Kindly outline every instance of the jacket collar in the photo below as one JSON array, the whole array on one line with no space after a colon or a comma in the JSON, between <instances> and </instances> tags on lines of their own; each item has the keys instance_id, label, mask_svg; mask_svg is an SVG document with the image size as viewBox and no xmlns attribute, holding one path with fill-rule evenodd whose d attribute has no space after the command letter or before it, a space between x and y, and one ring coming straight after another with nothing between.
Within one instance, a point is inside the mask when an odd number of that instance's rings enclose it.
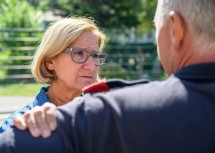
<instances>
[{"instance_id":1,"label":"jacket collar","mask_svg":"<svg viewBox=\"0 0 215 153\"><path fill-rule=\"evenodd\" d=\"M183 79L201 80L206 80L210 81L215 80L215 62L213 62L209 63L195 64L187 66L179 70L174 74L175 76L180 78Z\"/></svg>"}]
</instances>

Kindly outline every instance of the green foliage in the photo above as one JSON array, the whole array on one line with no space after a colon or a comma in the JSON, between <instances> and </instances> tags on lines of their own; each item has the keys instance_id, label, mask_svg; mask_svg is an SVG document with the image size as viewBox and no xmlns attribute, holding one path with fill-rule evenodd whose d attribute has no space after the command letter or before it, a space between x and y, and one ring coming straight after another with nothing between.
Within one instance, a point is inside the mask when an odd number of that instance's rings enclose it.
<instances>
[{"instance_id":1,"label":"green foliage","mask_svg":"<svg viewBox=\"0 0 215 153\"><path fill-rule=\"evenodd\" d=\"M0 88L0 96L35 96L38 92L42 86L45 86L45 84L35 84L31 83L33 84L19 84L5 85L1 85Z\"/></svg>"},{"instance_id":2,"label":"green foliage","mask_svg":"<svg viewBox=\"0 0 215 153\"><path fill-rule=\"evenodd\" d=\"M93 10L92 15L94 17L99 21L102 27L122 27L120 28L126 27L130 27L138 25L141 21L140 18L138 18L140 10L141 12L142 10L141 0L115 0L114 2L109 0L96 0L98 1L92 0L88 0L88 6Z\"/></svg>"},{"instance_id":3,"label":"green foliage","mask_svg":"<svg viewBox=\"0 0 215 153\"><path fill-rule=\"evenodd\" d=\"M23 56L30 55L33 53L15 49L17 50L16 51L12 50L11 47L15 47L32 46L37 44L34 42L16 41L12 39L17 38L21 39L24 38L29 37L29 33L25 33L17 32L13 31L12 28L17 28L15 29L24 28L37 28L41 27L38 16L37 17L38 11L37 9L36 9L27 2L27 0L4 0L0 2L0 14L1 12L0 21L0 29L12 29L8 31L2 31L0 34L1 39L2 37L2 41L0 42L0 46L2 49L3 47L5 52L9 52L6 54L3 52L1 55L8 58L11 56ZM0 64L5 65L22 65L26 64L25 61L19 60L14 61L14 60L5 60ZM8 69L6 73L7 74L15 74L19 73L24 70L16 70ZM18 31L20 30L15 30Z\"/></svg>"},{"instance_id":4,"label":"green foliage","mask_svg":"<svg viewBox=\"0 0 215 153\"><path fill-rule=\"evenodd\" d=\"M40 23L38 21L38 16L37 18L38 11L27 2L27 0L4 0L0 2L0 14L1 12L0 21L0 28L36 28L40 27Z\"/></svg>"},{"instance_id":5,"label":"green foliage","mask_svg":"<svg viewBox=\"0 0 215 153\"><path fill-rule=\"evenodd\" d=\"M112 78L119 78L129 80L131 79L127 70L125 69L118 63L111 62L111 63L106 64L100 68L100 74L101 78L109 79Z\"/></svg>"},{"instance_id":6,"label":"green foliage","mask_svg":"<svg viewBox=\"0 0 215 153\"><path fill-rule=\"evenodd\" d=\"M153 21L155 13L157 2L157 0L141 0L142 2L142 10L144 10L139 12L139 16L138 16L141 20L142 18L142 20L141 24L137 25L140 26L147 28L151 28L155 26L154 25Z\"/></svg>"},{"instance_id":7,"label":"green foliage","mask_svg":"<svg viewBox=\"0 0 215 153\"><path fill-rule=\"evenodd\" d=\"M42 10L46 11L51 10L62 16L79 15L87 15L87 14L93 17L98 21L99 21L101 27L109 28L112 27L122 28L135 27L139 25L146 26L146 28L150 28L154 26L152 22L154 15L157 0L113 0L115 1L107 0L57 0L59 1L53 0L47 0L44 2L45 1L40 1L36 6L41 8ZM28 0L31 1L33 0Z\"/></svg>"}]
</instances>

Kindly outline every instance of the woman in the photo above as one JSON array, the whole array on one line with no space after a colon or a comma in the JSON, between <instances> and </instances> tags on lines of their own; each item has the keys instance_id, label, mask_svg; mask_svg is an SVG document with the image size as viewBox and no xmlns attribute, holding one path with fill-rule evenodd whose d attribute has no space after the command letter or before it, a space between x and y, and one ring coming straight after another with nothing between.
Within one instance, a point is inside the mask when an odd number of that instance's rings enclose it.
<instances>
[{"instance_id":1,"label":"woman","mask_svg":"<svg viewBox=\"0 0 215 153\"><path fill-rule=\"evenodd\" d=\"M37 82L50 84L48 85L50 86L42 87L40 91L33 102L22 109L16 112L9 117L3 124L0 128L0 133L4 131L7 127L12 126L14 117L18 115L23 114L27 111L37 106L41 106L46 102L50 102L57 106L65 104L72 100L76 97L81 95L83 87L95 82L99 79L98 76L99 66L103 64L107 55L107 54L102 53L103 48L105 43L106 37L102 32L96 25L92 19L80 17L72 17L70 18L65 18L53 24L48 28L44 34L42 39L34 56L31 69L34 76ZM49 133L44 133L44 137Z\"/></svg>"}]
</instances>

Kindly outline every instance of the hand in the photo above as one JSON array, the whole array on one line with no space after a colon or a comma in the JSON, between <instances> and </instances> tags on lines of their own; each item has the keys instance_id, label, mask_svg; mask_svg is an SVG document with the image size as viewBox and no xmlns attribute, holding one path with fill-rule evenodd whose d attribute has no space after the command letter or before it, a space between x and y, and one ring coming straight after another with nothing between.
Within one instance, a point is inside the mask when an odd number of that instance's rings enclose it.
<instances>
[{"instance_id":1,"label":"hand","mask_svg":"<svg viewBox=\"0 0 215 153\"><path fill-rule=\"evenodd\" d=\"M34 109L28 111L22 116L16 116L14 119L14 126L18 128L20 130L24 130L28 128L33 137L37 137L41 136L44 138L48 138L51 134L51 132L55 130L57 127L56 112L56 107L54 104L50 103L46 103L41 106L37 106L33 108Z\"/></svg>"}]
</instances>

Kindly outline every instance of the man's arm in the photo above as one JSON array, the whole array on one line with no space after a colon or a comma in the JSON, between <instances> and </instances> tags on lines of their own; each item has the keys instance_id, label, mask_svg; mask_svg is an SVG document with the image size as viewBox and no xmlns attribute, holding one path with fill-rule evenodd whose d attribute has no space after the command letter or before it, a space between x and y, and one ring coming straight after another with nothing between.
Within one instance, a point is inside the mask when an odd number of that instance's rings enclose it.
<instances>
[{"instance_id":1,"label":"man's arm","mask_svg":"<svg viewBox=\"0 0 215 153\"><path fill-rule=\"evenodd\" d=\"M3 134L0 135L0 153L34 153L38 152L43 153L53 153L66 152L67 146L66 148L60 131L59 130L59 129L56 130L49 139L39 138L35 138L31 135L29 131L21 131L17 129L14 127L7 129Z\"/></svg>"},{"instance_id":2,"label":"man's arm","mask_svg":"<svg viewBox=\"0 0 215 153\"><path fill-rule=\"evenodd\" d=\"M118 148L123 147L116 145L116 141L124 142L119 138L117 133L126 132L124 129L120 129L121 124L114 122L120 118L116 116L118 116L119 110L117 105L107 104L104 103L104 95L95 97L89 95L79 99L81 101L72 102L58 108L57 115L58 122L58 126L57 130L52 133L51 137L45 139L41 138L35 138L31 135L29 131L20 131L14 127L11 128L4 133L0 137L0 153L14 153L18 152L25 153L34 152L49 153L70 152L68 153L83 152L113 152L115 147L117 152ZM115 141L110 141L109 138L112 137ZM119 143L126 147L128 144Z\"/></svg>"},{"instance_id":3,"label":"man's arm","mask_svg":"<svg viewBox=\"0 0 215 153\"><path fill-rule=\"evenodd\" d=\"M142 153L143 143L141 143L149 139L147 129L155 129L152 127L159 127L154 125L143 124L143 119L153 115L150 113L144 113L144 116L139 112L145 109L143 106L151 105L151 103L145 104L141 102L139 85L137 91L130 87L128 91L122 89L104 94L96 94L92 96L88 94L80 98L79 101L69 103L63 106L58 107L57 115L58 127L56 131L47 139L39 138L33 138L28 131L21 132L14 128L10 131L3 134L2 138L0 138L0 146L3 145L0 149L1 153L11 153L18 152L27 153L31 152L52 153L58 152L81 153L93 152L94 153L120 153L118 152L128 153L133 152L138 153ZM157 137L157 135L153 135L152 138ZM152 120L156 123L157 123L157 120ZM7 142L15 142L11 143L7 144ZM144 130L141 128L144 127Z\"/></svg>"},{"instance_id":4,"label":"man's arm","mask_svg":"<svg viewBox=\"0 0 215 153\"><path fill-rule=\"evenodd\" d=\"M30 153L28 152L35 153L53 153L66 152L73 153L83 151L87 152L86 140L88 136L86 133L85 114L85 109L86 109L83 98L80 102L72 102L58 108L57 115L58 127L56 131L54 131L50 137L45 139L40 137L41 138L34 138L28 130L22 131L14 127L10 128L1 135L0 136L0 153ZM95 100L92 98L91 102Z\"/></svg>"}]
</instances>

